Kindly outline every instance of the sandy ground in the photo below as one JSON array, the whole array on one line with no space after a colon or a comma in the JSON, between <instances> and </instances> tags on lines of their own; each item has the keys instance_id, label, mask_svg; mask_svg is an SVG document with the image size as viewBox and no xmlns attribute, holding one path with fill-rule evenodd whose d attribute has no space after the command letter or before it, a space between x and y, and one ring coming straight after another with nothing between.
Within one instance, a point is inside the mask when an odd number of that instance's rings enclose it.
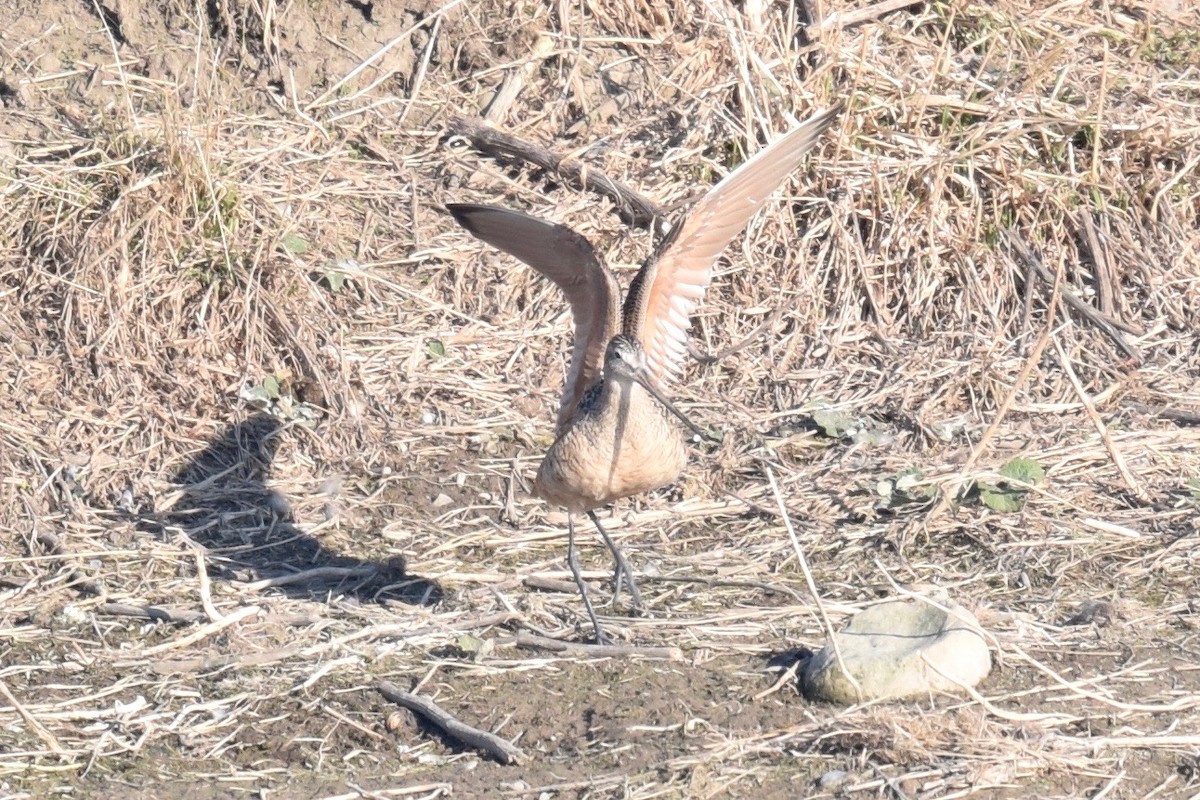
<instances>
[{"instance_id":1,"label":"sandy ground","mask_svg":"<svg viewBox=\"0 0 1200 800\"><path fill-rule=\"evenodd\" d=\"M831 1L806 21L803 4L668 3L654 13L624 2L538 3L22 3L0 0L0 636L0 797L156 797L1200 797L1200 232L1200 15L1185 3L950 2L891 9ZM676 213L765 142L840 99L848 108L808 162L731 247L693 324L696 358L671 395L721 442L695 447L678 483L603 514L641 576L647 615L610 601L608 554L588 531L583 558L604 620L623 645L679 648L680 659L560 654L516 647L519 631L584 642L589 628L565 566L565 516L530 495L530 478L549 441L568 348L569 317L555 288L456 229L444 202L495 202L568 223L603 245L624 284L653 244L596 197L545 171L484 157L447 134L451 115L487 113L493 125L619 178ZM941 696L846 709L806 701L786 672L826 639L796 551L803 551L832 624L899 587L939 584L976 611L990 634L995 667L974 698ZM464 721L515 742L527 758L504 766L400 711L374 689L380 679L422 693ZM1000 470L1017 455L1038 462L1045 478L1014 489ZM1006 242L1028 241L1045 277Z\"/></svg>"}]
</instances>

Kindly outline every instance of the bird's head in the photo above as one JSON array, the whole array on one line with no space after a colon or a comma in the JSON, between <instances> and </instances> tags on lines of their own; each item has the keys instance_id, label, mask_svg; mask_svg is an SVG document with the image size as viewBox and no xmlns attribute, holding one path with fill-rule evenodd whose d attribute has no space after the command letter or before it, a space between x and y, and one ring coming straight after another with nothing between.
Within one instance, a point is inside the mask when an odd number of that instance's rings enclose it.
<instances>
[{"instance_id":1,"label":"bird's head","mask_svg":"<svg viewBox=\"0 0 1200 800\"><path fill-rule=\"evenodd\" d=\"M607 346L604 361L604 373L606 377L627 380L635 380L641 383L652 382L648 371L645 352L641 344L633 337L626 334L618 334L611 339Z\"/></svg>"},{"instance_id":2,"label":"bird's head","mask_svg":"<svg viewBox=\"0 0 1200 800\"><path fill-rule=\"evenodd\" d=\"M609 341L606 349L604 361L604 378L619 384L637 383L659 402L664 407L684 423L692 432L705 439L711 438L700 429L667 398L658 387L648 367L645 350L637 339L627 334L618 334Z\"/></svg>"}]
</instances>

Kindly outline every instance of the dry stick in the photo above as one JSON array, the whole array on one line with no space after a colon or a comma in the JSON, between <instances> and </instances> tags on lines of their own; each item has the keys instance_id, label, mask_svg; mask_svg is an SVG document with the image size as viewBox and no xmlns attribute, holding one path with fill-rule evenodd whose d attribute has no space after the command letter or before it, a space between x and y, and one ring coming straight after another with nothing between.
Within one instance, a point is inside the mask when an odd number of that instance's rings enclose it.
<instances>
[{"instance_id":1,"label":"dry stick","mask_svg":"<svg viewBox=\"0 0 1200 800\"><path fill-rule=\"evenodd\" d=\"M438 15L435 21L424 50L419 68L412 85L407 104L396 120L395 125L401 126L411 111L419 95L441 27L442 16Z\"/></svg>"},{"instance_id":2,"label":"dry stick","mask_svg":"<svg viewBox=\"0 0 1200 800\"><path fill-rule=\"evenodd\" d=\"M151 665L150 669L158 675L170 675L188 673L209 673L232 667L242 668L266 666L284 661L300 654L300 649L294 646L267 651L242 654L229 654L197 658L159 661ZM115 666L121 667L142 666L144 661L116 662Z\"/></svg>"},{"instance_id":3,"label":"dry stick","mask_svg":"<svg viewBox=\"0 0 1200 800\"><path fill-rule=\"evenodd\" d=\"M781 584L777 584L761 581L748 580L673 576L643 576L639 579L647 583L674 583L679 584L683 583L704 586L710 588L755 588L770 594L785 594L802 603L804 598L795 590Z\"/></svg>"},{"instance_id":4,"label":"dry stick","mask_svg":"<svg viewBox=\"0 0 1200 800\"><path fill-rule=\"evenodd\" d=\"M1032 657L1019 646L1014 645L1012 649L1015 654L1065 689L1076 694L1120 711L1124 711L1157 714L1177 713L1200 706L1200 694L1185 695L1168 704L1154 704L1128 703L1112 699L1101 694L1083 688L1084 681L1070 681L1043 663ZM1093 682L1099 679L1092 679L1086 682Z\"/></svg>"},{"instance_id":5,"label":"dry stick","mask_svg":"<svg viewBox=\"0 0 1200 800\"><path fill-rule=\"evenodd\" d=\"M929 669L951 682L956 684L973 700L980 705L990 714L1000 719L1012 722L1031 723L1052 727L1057 727L1077 721L1081 717L1055 713L1029 713L1008 711L997 706L985 697L973 687L963 682L959 678L944 671L923 653L921 659Z\"/></svg>"},{"instance_id":6,"label":"dry stick","mask_svg":"<svg viewBox=\"0 0 1200 800\"><path fill-rule=\"evenodd\" d=\"M676 647L665 647L626 645L603 645L562 641L521 631L517 633L514 642L518 648L546 650L570 656L595 657L626 657L637 656L653 658L662 658L675 661L683 660L683 651Z\"/></svg>"},{"instance_id":7,"label":"dry stick","mask_svg":"<svg viewBox=\"0 0 1200 800\"><path fill-rule=\"evenodd\" d=\"M752 697L753 700L758 701L777 692L786 684L793 680L798 672L803 659L797 658L788 669L784 671L776 681L771 686Z\"/></svg>"},{"instance_id":8,"label":"dry stick","mask_svg":"<svg viewBox=\"0 0 1200 800\"><path fill-rule=\"evenodd\" d=\"M355 791L354 792L323 797L322 800L361 800L365 798L402 797L419 794L432 798L444 796L452 796L453 784L449 783L432 783L406 786L398 788L391 788L373 792L347 780L346 785Z\"/></svg>"},{"instance_id":9,"label":"dry stick","mask_svg":"<svg viewBox=\"0 0 1200 800\"><path fill-rule=\"evenodd\" d=\"M849 27L876 19L886 14L911 6L922 4L925 0L883 0L875 4L861 9L831 14L814 27L817 31L822 32L832 29L837 29Z\"/></svg>"},{"instance_id":10,"label":"dry stick","mask_svg":"<svg viewBox=\"0 0 1200 800\"><path fill-rule=\"evenodd\" d=\"M1192 411L1174 408L1170 406L1155 406L1133 401L1122 401L1123 404L1138 411L1173 421L1182 425L1200 425L1200 410Z\"/></svg>"},{"instance_id":11,"label":"dry stick","mask_svg":"<svg viewBox=\"0 0 1200 800\"><path fill-rule=\"evenodd\" d=\"M1072 367L1069 359L1060 344L1055 340L1054 346L1064 371L1076 394L1084 407L1087 414L1096 428L1113 462L1127 486L1140 501L1148 501L1148 496L1143 488L1135 480L1120 452L1116 447L1103 420L1097 411L1095 406Z\"/></svg>"},{"instance_id":12,"label":"dry stick","mask_svg":"<svg viewBox=\"0 0 1200 800\"><path fill-rule=\"evenodd\" d=\"M527 576L521 581L526 588L537 590L573 594L578 593L578 588L573 582L540 576Z\"/></svg>"},{"instance_id":13,"label":"dry stick","mask_svg":"<svg viewBox=\"0 0 1200 800\"><path fill-rule=\"evenodd\" d=\"M1062 288L1061 293L1062 299L1089 322L1106 334L1128 357L1139 363L1143 360L1140 351L1126 341L1119 329L1123 324L1100 312L1068 290ZM1039 258L1013 231L1009 231L1007 237L1010 244L1020 257L1027 265L1032 267L1045 282L1053 283L1057 280Z\"/></svg>"},{"instance_id":14,"label":"dry stick","mask_svg":"<svg viewBox=\"0 0 1200 800\"><path fill-rule=\"evenodd\" d=\"M366 577L376 576L380 571L379 567L369 565L354 567L320 567L296 573L265 579L250 583L242 584L241 588L250 591L260 591L264 589L304 582L321 580Z\"/></svg>"},{"instance_id":15,"label":"dry stick","mask_svg":"<svg viewBox=\"0 0 1200 800\"><path fill-rule=\"evenodd\" d=\"M880 778L891 791L894 797L898 800L910 800L909 796L904 792L896 780L886 774L883 769L876 764L872 763L871 765Z\"/></svg>"},{"instance_id":16,"label":"dry stick","mask_svg":"<svg viewBox=\"0 0 1200 800\"><path fill-rule=\"evenodd\" d=\"M1081 208L1078 214L1085 241L1093 263L1095 272L1094 276L1097 301L1101 312L1113 318L1114 323L1119 322L1113 315L1114 309L1115 286L1106 253L1101 246L1097 231L1089 209Z\"/></svg>"},{"instance_id":17,"label":"dry stick","mask_svg":"<svg viewBox=\"0 0 1200 800\"><path fill-rule=\"evenodd\" d=\"M447 735L475 749L484 751L505 765L518 763L527 757L522 751L510 742L489 732L467 725L439 707L432 700L402 690L390 682L380 680L375 688L388 700L419 714Z\"/></svg>"},{"instance_id":18,"label":"dry stick","mask_svg":"<svg viewBox=\"0 0 1200 800\"><path fill-rule=\"evenodd\" d=\"M134 617L158 621L162 621L180 624L189 624L207 619L204 613L183 609L176 610L168 607L156 606L141 606L119 603L104 603L97 608L98 613L116 616Z\"/></svg>"},{"instance_id":19,"label":"dry stick","mask_svg":"<svg viewBox=\"0 0 1200 800\"><path fill-rule=\"evenodd\" d=\"M936 507L926 516L924 523L926 527L947 509L956 493L957 487L967 480L966 476L971 470L997 432L999 427L1049 342L1056 324L1057 312L1062 286L1063 272L1061 265L1054 277L1047 312L1046 324L1016 380L1001 404L995 417L978 442L954 481L955 491L945 491ZM1029 256L1026 263L1033 263L1032 254L1016 236L1015 232L1009 231L1009 240L1022 258Z\"/></svg>"},{"instance_id":20,"label":"dry stick","mask_svg":"<svg viewBox=\"0 0 1200 800\"><path fill-rule=\"evenodd\" d=\"M215 622L223 619L223 615L218 611L213 602L210 582L206 567L205 554L202 548L194 545L193 552L196 564L198 585L202 605L210 621Z\"/></svg>"},{"instance_id":21,"label":"dry stick","mask_svg":"<svg viewBox=\"0 0 1200 800\"><path fill-rule=\"evenodd\" d=\"M860 699L863 695L861 687L854 676L846 669L837 635L827 613L808 564L789 516L772 469L768 462L763 460L762 464L777 503L807 585L816 606L835 656L838 668L854 688L857 695Z\"/></svg>"},{"instance_id":22,"label":"dry stick","mask_svg":"<svg viewBox=\"0 0 1200 800\"><path fill-rule=\"evenodd\" d=\"M463 2L465 0L450 0L431 14L424 16L413 25L392 39L359 64L320 96L309 104L306 109L311 110L326 103L329 99L335 96L343 86L384 56L389 51L399 44L410 41L410 37L419 29L436 20ZM378 85L391 77L396 72L392 70L379 70L383 73L375 81L348 98L335 98L339 102L351 102L372 90Z\"/></svg>"},{"instance_id":23,"label":"dry stick","mask_svg":"<svg viewBox=\"0 0 1200 800\"><path fill-rule=\"evenodd\" d=\"M60 756L66 752L54 735L33 716L15 697L4 682L0 680L0 692L16 712L51 751Z\"/></svg>"},{"instance_id":24,"label":"dry stick","mask_svg":"<svg viewBox=\"0 0 1200 800\"><path fill-rule=\"evenodd\" d=\"M248 617L256 615L260 612L259 606L248 606L237 610L228 615L176 640L169 641L153 647L148 648L137 653L139 659L177 648L188 646L204 639Z\"/></svg>"},{"instance_id":25,"label":"dry stick","mask_svg":"<svg viewBox=\"0 0 1200 800\"><path fill-rule=\"evenodd\" d=\"M626 185L586 166L577 159L565 157L540 146L491 128L482 119L452 116L447 124L451 134L464 137L480 152L492 158L516 158L552 172L577 188L596 193L608 198L616 204L618 214L626 223L642 229L654 231L656 220L667 220L666 212L659 206Z\"/></svg>"},{"instance_id":26,"label":"dry stick","mask_svg":"<svg viewBox=\"0 0 1200 800\"><path fill-rule=\"evenodd\" d=\"M767 316L765 320L753 330L741 341L713 354L708 354L701 351L689 341L687 346L691 357L701 364L709 364L721 361L730 356L752 345L777 322L781 315L781 309L773 309Z\"/></svg>"},{"instance_id":27,"label":"dry stick","mask_svg":"<svg viewBox=\"0 0 1200 800\"><path fill-rule=\"evenodd\" d=\"M756 588L768 593L788 595L799 601L803 600L799 593L787 586L760 581L695 577L667 576L643 576L638 579L645 583L693 584L712 588L723 587ZM573 582L538 576L527 576L521 581L525 587L537 590L574 594L578 592L578 588Z\"/></svg>"},{"instance_id":28,"label":"dry stick","mask_svg":"<svg viewBox=\"0 0 1200 800\"><path fill-rule=\"evenodd\" d=\"M541 62L548 58L554 51L554 39L547 33L542 33L535 42L531 50L529 58L520 68L509 70L501 85L486 106L483 114L484 118L491 120L503 119L529 79L534 75L541 66Z\"/></svg>"}]
</instances>

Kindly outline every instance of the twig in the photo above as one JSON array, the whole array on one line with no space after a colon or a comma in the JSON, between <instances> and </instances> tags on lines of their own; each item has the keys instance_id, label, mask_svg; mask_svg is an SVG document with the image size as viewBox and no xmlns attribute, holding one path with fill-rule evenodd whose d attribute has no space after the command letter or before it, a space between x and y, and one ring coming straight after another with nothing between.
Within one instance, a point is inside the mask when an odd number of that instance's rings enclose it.
<instances>
[{"instance_id":1,"label":"twig","mask_svg":"<svg viewBox=\"0 0 1200 800\"><path fill-rule=\"evenodd\" d=\"M541 33L531 49L529 58L520 68L509 70L501 85L488 103L483 113L484 118L493 121L501 121L507 116L507 112L523 89L527 81L533 77L542 64L554 51L554 39L547 33Z\"/></svg>"},{"instance_id":2,"label":"twig","mask_svg":"<svg viewBox=\"0 0 1200 800\"><path fill-rule=\"evenodd\" d=\"M210 673L230 667L245 668L266 666L284 661L300 654L300 650L294 646L266 651L237 654L228 654L209 656L193 659L183 659L157 662L150 667L157 675L170 675L186 673ZM116 667L126 667L140 665L142 661L117 662Z\"/></svg>"},{"instance_id":3,"label":"twig","mask_svg":"<svg viewBox=\"0 0 1200 800\"><path fill-rule=\"evenodd\" d=\"M1083 234L1083 240L1090 254L1094 269L1094 280L1098 305L1101 312L1112 317L1114 309L1115 284L1106 254L1101 245L1091 213L1086 209L1079 209L1078 216Z\"/></svg>"},{"instance_id":4,"label":"twig","mask_svg":"<svg viewBox=\"0 0 1200 800\"><path fill-rule=\"evenodd\" d=\"M1053 343L1064 371L1076 394L1100 436L1104 446L1126 485L1139 500L1146 501L1148 496L1143 488L1136 482L1119 450L1115 446L1104 422L1075 372L1064 350L1058 342Z\"/></svg>"},{"instance_id":5,"label":"twig","mask_svg":"<svg viewBox=\"0 0 1200 800\"><path fill-rule=\"evenodd\" d=\"M15 697L4 682L0 680L0 692L37 737L53 752L57 755L61 755L66 752L54 735L33 716Z\"/></svg>"},{"instance_id":6,"label":"twig","mask_svg":"<svg viewBox=\"0 0 1200 800\"><path fill-rule=\"evenodd\" d=\"M779 691L787 683L795 679L801 665L805 661L801 658L797 658L788 669L784 671L776 681L771 686L752 697L753 701L758 701Z\"/></svg>"},{"instance_id":7,"label":"twig","mask_svg":"<svg viewBox=\"0 0 1200 800\"><path fill-rule=\"evenodd\" d=\"M1085 319L1104 333L1131 359L1139 364L1143 361L1139 350L1126 341L1119 328L1124 325L1099 311L1067 289L1061 288L1061 299ZM1012 231L1008 231L1007 238L1014 252L1048 284L1055 284L1056 278L1033 251Z\"/></svg>"},{"instance_id":8,"label":"twig","mask_svg":"<svg viewBox=\"0 0 1200 800\"><path fill-rule=\"evenodd\" d=\"M896 781L885 773L883 769L876 764L872 764L872 766L881 779L889 788L897 800L910 800L909 796L904 792Z\"/></svg>"},{"instance_id":9,"label":"twig","mask_svg":"<svg viewBox=\"0 0 1200 800\"><path fill-rule=\"evenodd\" d=\"M975 688L964 682L959 678L943 670L923 653L921 659L928 668L947 680L957 685L974 701L982 706L989 714L1009 722L1031 723L1047 727L1057 727L1077 721L1080 717L1065 714L1051 713L1029 713L1010 711L995 705Z\"/></svg>"},{"instance_id":10,"label":"twig","mask_svg":"<svg viewBox=\"0 0 1200 800\"><path fill-rule=\"evenodd\" d=\"M442 15L437 15L425 46L419 67L410 92L407 104L398 117L395 124L399 126L403 124L414 106L422 87L431 57L436 45L442 21Z\"/></svg>"},{"instance_id":11,"label":"twig","mask_svg":"<svg viewBox=\"0 0 1200 800\"><path fill-rule=\"evenodd\" d=\"M142 658L170 650L188 646L209 637L246 618L258 614L261 609L257 606L245 606L218 620L208 624L185 636L141 651L138 656Z\"/></svg>"},{"instance_id":12,"label":"twig","mask_svg":"<svg viewBox=\"0 0 1200 800\"><path fill-rule=\"evenodd\" d=\"M1102 694L1084 688L1087 681L1071 681L1027 653L1021 647L1013 645L1010 651L1047 676L1061 687L1078 695L1120 711L1156 714L1174 714L1200 706L1200 694L1188 694L1180 696L1171 703L1161 704L1129 703L1113 699Z\"/></svg>"},{"instance_id":13,"label":"twig","mask_svg":"<svg viewBox=\"0 0 1200 800\"><path fill-rule=\"evenodd\" d=\"M376 684L376 689L387 699L420 715L447 735L475 749L484 751L504 765L519 763L527 757L522 751L510 742L489 732L467 725L439 707L432 700L402 690L390 682L381 681Z\"/></svg>"},{"instance_id":14,"label":"twig","mask_svg":"<svg viewBox=\"0 0 1200 800\"><path fill-rule=\"evenodd\" d=\"M1170 420L1182 425L1200 425L1200 409L1195 411L1175 408L1168 406L1154 406L1134 401L1123 401L1124 405L1140 412L1154 415L1161 418Z\"/></svg>"},{"instance_id":15,"label":"twig","mask_svg":"<svg viewBox=\"0 0 1200 800\"><path fill-rule=\"evenodd\" d=\"M207 619L206 614L184 609L175 609L159 606L141 606L119 603L104 603L97 608L98 613L116 616L122 616L133 617L179 624L190 624Z\"/></svg>"},{"instance_id":16,"label":"twig","mask_svg":"<svg viewBox=\"0 0 1200 800\"><path fill-rule=\"evenodd\" d=\"M355 100L392 76L395 72L391 70L381 70L382 74L366 87L348 98L335 97L343 86L384 56L394 47L404 42L408 42L413 33L444 15L465 0L450 0L434 12L421 18L413 25L386 43L344 76L305 108L310 111L324 104L332 98L338 102L347 103Z\"/></svg>"},{"instance_id":17,"label":"twig","mask_svg":"<svg viewBox=\"0 0 1200 800\"><path fill-rule=\"evenodd\" d=\"M826 610L793 526L773 471L769 463L764 460L763 467L789 536L801 570L810 593L816 606L830 645L834 652L838 668L854 688L860 699L863 695L862 689L854 675L846 668L840 647L839 639Z\"/></svg>"},{"instance_id":18,"label":"twig","mask_svg":"<svg viewBox=\"0 0 1200 800\"><path fill-rule=\"evenodd\" d=\"M643 576L639 579L644 583L680 583L697 585L713 588L729 587L736 588L754 588L770 594L780 594L787 595L801 603L805 599L795 590L781 584L775 584L763 581L675 576Z\"/></svg>"},{"instance_id":19,"label":"twig","mask_svg":"<svg viewBox=\"0 0 1200 800\"><path fill-rule=\"evenodd\" d=\"M571 656L594 657L627 657L636 656L652 658L662 658L676 661L683 660L683 651L676 647L666 647L607 644L603 645L562 641L521 631L515 636L515 643L518 648L547 650Z\"/></svg>"},{"instance_id":20,"label":"twig","mask_svg":"<svg viewBox=\"0 0 1200 800\"><path fill-rule=\"evenodd\" d=\"M740 341L714 354L703 353L689 341L688 345L689 353L698 363L707 364L718 362L750 346L774 325L781 315L781 310L777 308L771 311L763 322Z\"/></svg>"},{"instance_id":21,"label":"twig","mask_svg":"<svg viewBox=\"0 0 1200 800\"><path fill-rule=\"evenodd\" d=\"M527 576L522 580L522 584L527 588L536 590L563 593L574 594L578 592L577 586L572 582L539 576Z\"/></svg>"},{"instance_id":22,"label":"twig","mask_svg":"<svg viewBox=\"0 0 1200 800\"><path fill-rule=\"evenodd\" d=\"M245 590L256 592L268 588L318 580L373 577L381 571L377 566L371 565L352 567L321 567L295 573L261 580L241 585Z\"/></svg>"},{"instance_id":23,"label":"twig","mask_svg":"<svg viewBox=\"0 0 1200 800\"><path fill-rule=\"evenodd\" d=\"M924 519L926 527L946 510L956 495L957 487L962 484L997 432L1002 421L1007 414L1050 340L1057 320L1057 311L1062 289L1063 271L1060 267L1053 279L1050 298L1048 302L1045 327L1013 385L1003 400L994 418L973 449L952 487L943 492L939 503ZM1008 239L1015 252L1029 265L1041 265L1039 261L1013 231L1008 231Z\"/></svg>"},{"instance_id":24,"label":"twig","mask_svg":"<svg viewBox=\"0 0 1200 800\"><path fill-rule=\"evenodd\" d=\"M492 128L480 119L454 116L447 122L450 134L466 138L475 149L492 158L516 158L552 172L574 187L599 194L612 200L621 219L630 225L655 232L656 221L667 219L666 211L623 183L585 165L577 159L566 157L540 146Z\"/></svg>"},{"instance_id":25,"label":"twig","mask_svg":"<svg viewBox=\"0 0 1200 800\"><path fill-rule=\"evenodd\" d=\"M196 565L199 592L203 608L210 621L215 622L220 620L224 617L215 606L212 598L211 587L206 565L206 555L203 549L197 545L193 545L193 554Z\"/></svg>"},{"instance_id":26,"label":"twig","mask_svg":"<svg viewBox=\"0 0 1200 800\"><path fill-rule=\"evenodd\" d=\"M850 27L877 19L886 14L911 6L922 4L925 0L883 0L875 4L859 9L831 14L815 26L818 32L822 32L832 29L837 29Z\"/></svg>"}]
</instances>

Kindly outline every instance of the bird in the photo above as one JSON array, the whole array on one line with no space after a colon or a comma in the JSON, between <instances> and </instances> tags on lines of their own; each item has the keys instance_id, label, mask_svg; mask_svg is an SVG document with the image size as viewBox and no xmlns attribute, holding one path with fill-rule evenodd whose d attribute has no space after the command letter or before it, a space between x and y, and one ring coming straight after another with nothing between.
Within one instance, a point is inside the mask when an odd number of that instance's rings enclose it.
<instances>
[{"instance_id":1,"label":"bird","mask_svg":"<svg viewBox=\"0 0 1200 800\"><path fill-rule=\"evenodd\" d=\"M595 512L619 499L648 492L674 482L686 467L687 448L676 419L697 436L706 436L665 394L670 383L681 375L691 315L711 281L714 264L729 242L742 231L771 194L796 168L841 111L841 104L812 115L804 123L751 157L714 186L677 222L671 225L633 279L622 306L617 281L589 240L569 227L499 206L455 202L445 206L455 221L476 238L520 260L561 288L572 312L575 332L569 369L558 408L555 437L538 468L533 488L537 496L567 511L568 544L567 561L589 617L597 644L610 642L597 617L581 572L575 542L574 515L587 514L615 559L614 602L626 580L634 609L642 611L641 597L630 564L600 522Z\"/></svg>"}]
</instances>

